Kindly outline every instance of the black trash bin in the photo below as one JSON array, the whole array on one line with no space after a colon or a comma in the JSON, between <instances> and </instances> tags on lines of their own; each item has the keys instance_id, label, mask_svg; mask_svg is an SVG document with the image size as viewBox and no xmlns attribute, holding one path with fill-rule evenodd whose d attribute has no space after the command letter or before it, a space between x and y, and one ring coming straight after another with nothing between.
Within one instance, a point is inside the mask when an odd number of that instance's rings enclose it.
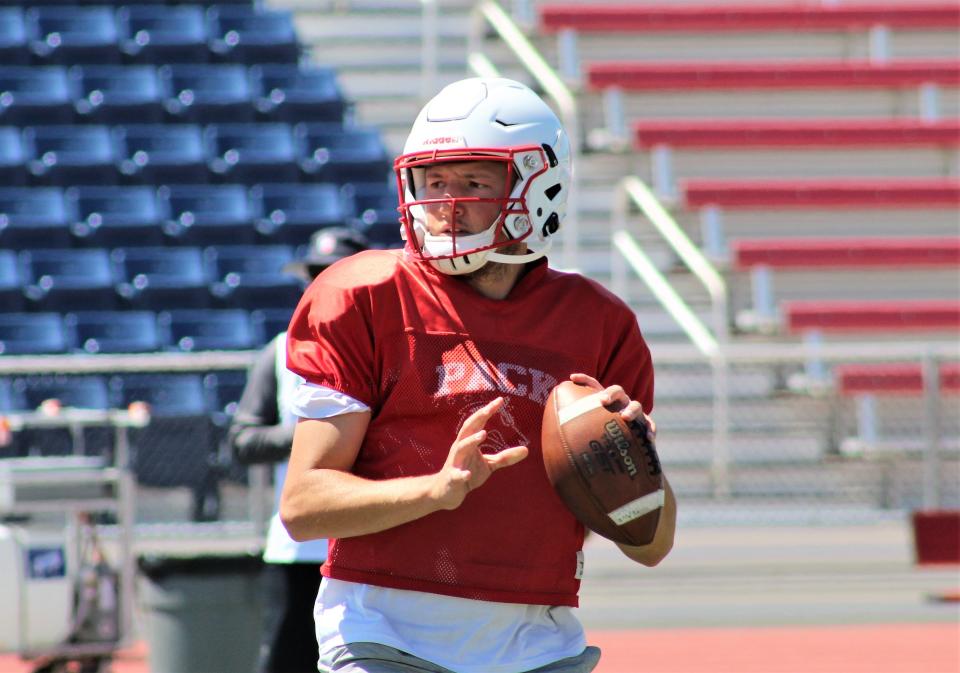
<instances>
[{"instance_id":1,"label":"black trash bin","mask_svg":"<svg viewBox=\"0 0 960 673\"><path fill-rule=\"evenodd\" d=\"M262 558L248 554L191 556L142 556L137 561L143 579L140 594L149 646L149 664L152 673L244 673L254 670L259 650L262 606L261 589Z\"/></svg>"}]
</instances>

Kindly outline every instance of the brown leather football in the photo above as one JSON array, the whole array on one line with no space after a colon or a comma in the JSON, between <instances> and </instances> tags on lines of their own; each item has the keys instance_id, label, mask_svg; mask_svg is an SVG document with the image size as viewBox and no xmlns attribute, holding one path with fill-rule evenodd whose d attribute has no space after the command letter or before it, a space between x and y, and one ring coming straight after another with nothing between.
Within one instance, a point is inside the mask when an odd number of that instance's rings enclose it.
<instances>
[{"instance_id":1,"label":"brown leather football","mask_svg":"<svg viewBox=\"0 0 960 673\"><path fill-rule=\"evenodd\" d=\"M642 418L627 424L618 412L600 405L600 391L565 380L553 388L547 400L542 427L542 455L547 474L557 493L575 517L589 529L615 542L637 546L651 543L656 530L664 500L662 472L658 456L646 422Z\"/></svg>"}]
</instances>

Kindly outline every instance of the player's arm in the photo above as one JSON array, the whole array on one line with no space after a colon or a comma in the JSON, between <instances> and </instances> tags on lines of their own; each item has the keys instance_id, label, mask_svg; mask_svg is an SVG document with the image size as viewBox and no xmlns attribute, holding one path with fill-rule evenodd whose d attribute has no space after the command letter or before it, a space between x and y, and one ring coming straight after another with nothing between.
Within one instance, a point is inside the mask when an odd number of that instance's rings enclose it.
<instances>
[{"instance_id":1,"label":"player's arm","mask_svg":"<svg viewBox=\"0 0 960 673\"><path fill-rule=\"evenodd\" d=\"M513 447L492 455L483 454L479 448L486 436L484 428L487 422L502 407L503 399L498 398L470 416L464 423L451 447L445 465L435 474L380 480L370 480L351 473L371 417L369 412L347 413L324 419L302 420L297 425L280 504L280 516L290 535L296 540L348 537L382 531L417 519L442 509L454 509L462 503L469 491L482 485L494 470L514 464L526 456L527 447Z\"/></svg>"},{"instance_id":2,"label":"player's arm","mask_svg":"<svg viewBox=\"0 0 960 673\"><path fill-rule=\"evenodd\" d=\"M641 546L632 546L616 543L620 549L628 558L648 567L654 566L664 559L672 549L675 535L677 506L673 492L668 480L664 474L663 480L664 494L664 501L659 518L657 529L653 539L649 544Z\"/></svg>"}]
</instances>

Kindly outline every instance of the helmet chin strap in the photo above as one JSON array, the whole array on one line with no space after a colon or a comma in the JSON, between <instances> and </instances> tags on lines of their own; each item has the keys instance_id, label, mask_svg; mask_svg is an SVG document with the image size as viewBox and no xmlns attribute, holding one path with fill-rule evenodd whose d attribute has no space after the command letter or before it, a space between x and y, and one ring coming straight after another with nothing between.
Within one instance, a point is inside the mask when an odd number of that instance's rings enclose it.
<instances>
[{"instance_id":1,"label":"helmet chin strap","mask_svg":"<svg viewBox=\"0 0 960 673\"><path fill-rule=\"evenodd\" d=\"M540 250L530 252L523 254L507 254L491 251L487 253L487 260L501 263L514 264L525 264L529 262L534 261L546 255L549 251L552 245L552 241L548 239Z\"/></svg>"}]
</instances>

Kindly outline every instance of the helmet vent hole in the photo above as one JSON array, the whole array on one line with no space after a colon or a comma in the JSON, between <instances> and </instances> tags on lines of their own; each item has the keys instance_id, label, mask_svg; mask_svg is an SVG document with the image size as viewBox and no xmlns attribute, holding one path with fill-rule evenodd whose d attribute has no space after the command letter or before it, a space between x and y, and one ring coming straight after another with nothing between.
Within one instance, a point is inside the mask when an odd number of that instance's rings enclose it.
<instances>
[{"instance_id":1,"label":"helmet vent hole","mask_svg":"<svg viewBox=\"0 0 960 673\"><path fill-rule=\"evenodd\" d=\"M545 143L542 147L544 151L547 156L548 161L551 168L558 166L558 161L555 153L550 145Z\"/></svg>"},{"instance_id":2,"label":"helmet vent hole","mask_svg":"<svg viewBox=\"0 0 960 673\"><path fill-rule=\"evenodd\" d=\"M556 212L552 212L545 222L541 230L541 234L545 237L554 234L559 228L559 218Z\"/></svg>"},{"instance_id":3,"label":"helmet vent hole","mask_svg":"<svg viewBox=\"0 0 960 673\"><path fill-rule=\"evenodd\" d=\"M538 208L537 211L537 216L540 217L542 216L543 210L542 208Z\"/></svg>"},{"instance_id":4,"label":"helmet vent hole","mask_svg":"<svg viewBox=\"0 0 960 673\"><path fill-rule=\"evenodd\" d=\"M556 196L562 189L562 185L558 183L548 188L544 192L548 198L552 201Z\"/></svg>"}]
</instances>

